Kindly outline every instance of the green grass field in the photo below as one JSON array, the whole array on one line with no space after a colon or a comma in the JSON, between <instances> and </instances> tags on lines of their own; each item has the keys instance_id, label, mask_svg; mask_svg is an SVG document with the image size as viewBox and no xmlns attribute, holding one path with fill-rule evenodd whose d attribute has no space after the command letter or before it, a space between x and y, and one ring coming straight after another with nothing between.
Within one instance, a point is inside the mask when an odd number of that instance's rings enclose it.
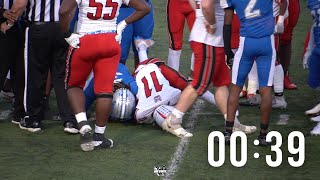
<instances>
[{"instance_id":1,"label":"green grass field","mask_svg":"<svg viewBox=\"0 0 320 180\"><path fill-rule=\"evenodd\" d=\"M308 72L301 66L304 40L312 21L306 6L306 0L301 0L301 10L300 19L294 33L292 62L290 68L290 74L300 89L293 91L284 91L288 104L288 108L284 110L273 110L271 119L270 130L278 131L282 134L283 142L281 148L283 152L283 162L278 168L269 167L262 156L272 154L270 148L257 147L253 145L253 140L257 137L258 133L248 136L248 159L246 165L241 168L233 167L229 160L229 151L226 147L226 159L223 166L215 168L208 164L208 136L211 131L222 131L224 127L223 117L213 105L198 103L199 108L190 110L184 119L184 125L188 127L188 123L194 121L193 137L183 146L184 155L179 160L175 169L169 169L171 160L181 140L151 125L140 125L113 123L108 124L107 131L108 136L114 140L115 145L112 149L89 152L82 152L79 146L78 135L70 135L63 133L63 127L61 122L47 120L43 121L43 130L37 134L21 130L10 122L10 118L0 122L0 179L141 179L160 179L153 172L154 166L161 166L165 165L171 173L167 179L309 179L319 179L320 173L318 166L320 162L320 137L312 137L309 133L316 124L309 121L309 117L304 115L304 111L314 106L319 100L316 92L308 87L306 81ZM155 20L154 39L156 43L150 50L150 57L157 57L166 60L168 51L165 14L166 0L158 1L154 0ZM287 135L293 131L301 131L305 137L305 160L304 165L298 168L294 168L289 165L287 159L290 155L287 148ZM259 128L259 109L255 107L240 107L240 121L245 124L255 125ZM181 59L182 73L188 75L191 51L188 42L188 35L186 31L183 53ZM282 113L290 115L289 123L283 126L275 125ZM0 112L10 108L10 104L4 101L0 101ZM259 152L260 158L256 160L253 156L254 152ZM128 63L132 71L133 68L132 55ZM52 95L52 107L55 108L54 95Z\"/></svg>"}]
</instances>

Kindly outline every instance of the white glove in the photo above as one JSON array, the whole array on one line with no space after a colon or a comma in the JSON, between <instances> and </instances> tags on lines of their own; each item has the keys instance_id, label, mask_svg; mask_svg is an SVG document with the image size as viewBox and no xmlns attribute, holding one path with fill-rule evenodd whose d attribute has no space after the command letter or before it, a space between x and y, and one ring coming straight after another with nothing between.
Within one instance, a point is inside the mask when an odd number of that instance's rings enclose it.
<instances>
[{"instance_id":1,"label":"white glove","mask_svg":"<svg viewBox=\"0 0 320 180\"><path fill-rule=\"evenodd\" d=\"M79 48L80 39L79 41L79 39L84 36L85 35L83 35L72 33L70 37L66 38L65 39L68 44L72 47L75 48Z\"/></svg>"},{"instance_id":2,"label":"white glove","mask_svg":"<svg viewBox=\"0 0 320 180\"><path fill-rule=\"evenodd\" d=\"M306 53L303 58L303 67L304 69L309 68L308 66L310 54Z\"/></svg>"},{"instance_id":3,"label":"white glove","mask_svg":"<svg viewBox=\"0 0 320 180\"><path fill-rule=\"evenodd\" d=\"M124 21L126 20L122 20L117 26L116 32L117 30L117 35L115 36L115 40L119 42L119 44L121 44L122 34L123 31L127 25L128 24Z\"/></svg>"},{"instance_id":4,"label":"white glove","mask_svg":"<svg viewBox=\"0 0 320 180\"><path fill-rule=\"evenodd\" d=\"M277 24L275 26L274 33L277 34L282 34L284 31L284 16L282 16L280 15L278 19Z\"/></svg>"}]
</instances>

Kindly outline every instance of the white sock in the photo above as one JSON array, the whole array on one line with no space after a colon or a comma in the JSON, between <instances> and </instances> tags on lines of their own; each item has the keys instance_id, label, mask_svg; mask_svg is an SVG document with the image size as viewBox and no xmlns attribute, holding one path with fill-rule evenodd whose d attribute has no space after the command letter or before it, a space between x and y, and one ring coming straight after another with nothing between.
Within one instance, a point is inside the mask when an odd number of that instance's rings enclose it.
<instances>
[{"instance_id":1,"label":"white sock","mask_svg":"<svg viewBox=\"0 0 320 180\"><path fill-rule=\"evenodd\" d=\"M148 59L147 51L147 47L143 44L140 44L138 48L139 50L138 51L139 61L141 62L147 59Z\"/></svg>"},{"instance_id":2,"label":"white sock","mask_svg":"<svg viewBox=\"0 0 320 180\"><path fill-rule=\"evenodd\" d=\"M102 127L95 125L95 133L104 134L106 127L107 126Z\"/></svg>"},{"instance_id":3,"label":"white sock","mask_svg":"<svg viewBox=\"0 0 320 180\"><path fill-rule=\"evenodd\" d=\"M200 98L206 101L207 102L209 102L211 104L216 105L216 103L215 99L214 94L207 90Z\"/></svg>"},{"instance_id":4,"label":"white sock","mask_svg":"<svg viewBox=\"0 0 320 180\"><path fill-rule=\"evenodd\" d=\"M283 93L284 89L284 72L281 64L280 64L276 66L275 65L274 78L274 92L277 93Z\"/></svg>"},{"instance_id":5,"label":"white sock","mask_svg":"<svg viewBox=\"0 0 320 180\"><path fill-rule=\"evenodd\" d=\"M194 59L195 61L194 53L192 53L191 59L191 63L190 68L193 72L194 70Z\"/></svg>"},{"instance_id":6,"label":"white sock","mask_svg":"<svg viewBox=\"0 0 320 180\"><path fill-rule=\"evenodd\" d=\"M180 58L181 54L181 50L173 50L169 48L168 63L169 66L177 71L179 71Z\"/></svg>"},{"instance_id":7,"label":"white sock","mask_svg":"<svg viewBox=\"0 0 320 180\"><path fill-rule=\"evenodd\" d=\"M185 113L182 112L175 108L174 109L172 112L172 114L176 116L176 119L174 119L170 122L173 124L181 124L182 122L182 117L183 117Z\"/></svg>"},{"instance_id":8,"label":"white sock","mask_svg":"<svg viewBox=\"0 0 320 180\"><path fill-rule=\"evenodd\" d=\"M7 79L11 79L11 76L10 69L7 74L7 78L6 76Z\"/></svg>"},{"instance_id":9,"label":"white sock","mask_svg":"<svg viewBox=\"0 0 320 180\"><path fill-rule=\"evenodd\" d=\"M82 121L87 121L87 117L85 112L81 112L77 114L76 113L75 117L78 123L80 123Z\"/></svg>"}]
</instances>

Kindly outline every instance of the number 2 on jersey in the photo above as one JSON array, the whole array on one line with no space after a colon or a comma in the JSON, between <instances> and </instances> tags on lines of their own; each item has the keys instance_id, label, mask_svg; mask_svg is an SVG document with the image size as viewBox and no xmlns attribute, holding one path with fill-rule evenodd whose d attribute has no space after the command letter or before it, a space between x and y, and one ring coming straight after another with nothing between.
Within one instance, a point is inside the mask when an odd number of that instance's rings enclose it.
<instances>
[{"instance_id":1,"label":"number 2 on jersey","mask_svg":"<svg viewBox=\"0 0 320 180\"><path fill-rule=\"evenodd\" d=\"M112 2L112 0L106 0L105 6L101 3L100 2L96 2L96 0L90 0L89 3L89 7L96 7L96 11L94 15L94 13L87 13L87 17L92 20L97 20L101 18L102 16L102 11L104 7L112 8L111 13L109 13L103 14L103 19L106 20L110 20L114 18L116 14L118 6L118 3L116 2Z\"/></svg>"},{"instance_id":2,"label":"number 2 on jersey","mask_svg":"<svg viewBox=\"0 0 320 180\"><path fill-rule=\"evenodd\" d=\"M246 8L245 9L245 15L246 19L248 19L260 16L260 12L259 8L258 10L253 10L256 4L257 0L249 0L249 2Z\"/></svg>"},{"instance_id":3,"label":"number 2 on jersey","mask_svg":"<svg viewBox=\"0 0 320 180\"><path fill-rule=\"evenodd\" d=\"M150 73L152 79L156 92L158 92L162 90L163 85L160 85L160 84L156 75L155 71L154 71ZM141 80L144 85L145 94L147 98L151 96L152 90L153 89L150 89L148 81L146 77L143 77Z\"/></svg>"}]
</instances>

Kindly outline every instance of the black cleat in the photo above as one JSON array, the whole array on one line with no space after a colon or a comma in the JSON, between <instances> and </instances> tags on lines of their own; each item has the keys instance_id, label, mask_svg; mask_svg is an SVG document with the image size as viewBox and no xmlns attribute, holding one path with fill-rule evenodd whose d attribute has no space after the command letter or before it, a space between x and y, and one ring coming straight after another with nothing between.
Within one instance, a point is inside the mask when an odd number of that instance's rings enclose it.
<instances>
[{"instance_id":1,"label":"black cleat","mask_svg":"<svg viewBox=\"0 0 320 180\"><path fill-rule=\"evenodd\" d=\"M258 136L259 146L270 146L271 144L271 142L267 142L266 140L266 136L264 135L260 135Z\"/></svg>"},{"instance_id":2,"label":"black cleat","mask_svg":"<svg viewBox=\"0 0 320 180\"><path fill-rule=\"evenodd\" d=\"M230 145L230 143L231 133L227 132L224 133L225 139L225 144Z\"/></svg>"},{"instance_id":3,"label":"black cleat","mask_svg":"<svg viewBox=\"0 0 320 180\"><path fill-rule=\"evenodd\" d=\"M90 151L94 150L94 144L92 138L92 130L90 126L89 125L88 121L80 121L82 122L78 123L78 127L80 131L80 146L83 151Z\"/></svg>"},{"instance_id":4,"label":"black cleat","mask_svg":"<svg viewBox=\"0 0 320 180\"><path fill-rule=\"evenodd\" d=\"M95 150L98 149L112 148L113 146L113 141L112 139L108 139L103 135L105 134L94 133L93 138L94 144L94 148Z\"/></svg>"},{"instance_id":5,"label":"black cleat","mask_svg":"<svg viewBox=\"0 0 320 180\"><path fill-rule=\"evenodd\" d=\"M15 124L19 125L21 120L24 118L14 118L10 121L14 124Z\"/></svg>"},{"instance_id":6,"label":"black cleat","mask_svg":"<svg viewBox=\"0 0 320 180\"><path fill-rule=\"evenodd\" d=\"M64 126L64 132L71 134L75 134L79 133L79 129L78 131L76 124L72 122L66 122Z\"/></svg>"},{"instance_id":7,"label":"black cleat","mask_svg":"<svg viewBox=\"0 0 320 180\"><path fill-rule=\"evenodd\" d=\"M27 130L31 132L36 132L41 130L40 125L40 123L35 121L30 121L29 117L28 116L26 117L21 119L20 123L19 124L20 129Z\"/></svg>"}]
</instances>

